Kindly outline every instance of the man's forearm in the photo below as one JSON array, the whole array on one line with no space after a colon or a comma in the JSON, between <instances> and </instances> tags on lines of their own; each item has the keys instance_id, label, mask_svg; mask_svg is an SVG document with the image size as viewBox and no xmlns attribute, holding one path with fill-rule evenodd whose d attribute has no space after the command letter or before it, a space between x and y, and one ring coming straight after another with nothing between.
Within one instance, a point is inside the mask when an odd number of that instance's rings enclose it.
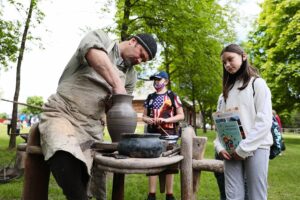
<instances>
[{"instance_id":1,"label":"man's forearm","mask_svg":"<svg viewBox=\"0 0 300 200\"><path fill-rule=\"evenodd\" d=\"M95 49L90 49L86 55L86 58L90 66L93 67L95 71L103 77L112 88L114 93L122 94L126 94L126 90L125 89L124 84L121 79L120 80L117 70L111 65L113 65L109 59L109 58L105 52L101 50Z\"/></svg>"}]
</instances>

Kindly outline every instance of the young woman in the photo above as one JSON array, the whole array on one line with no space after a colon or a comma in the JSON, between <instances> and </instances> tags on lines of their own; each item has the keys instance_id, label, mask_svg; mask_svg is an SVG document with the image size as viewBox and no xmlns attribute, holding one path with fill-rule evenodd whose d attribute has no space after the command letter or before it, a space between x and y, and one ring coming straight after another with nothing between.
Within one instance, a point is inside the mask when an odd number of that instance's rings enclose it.
<instances>
[{"instance_id":1,"label":"young woman","mask_svg":"<svg viewBox=\"0 0 300 200\"><path fill-rule=\"evenodd\" d=\"M272 143L271 127L272 123L272 116L271 93L265 81L259 77L257 70L248 63L246 54L242 48L235 44L231 44L222 50L221 55L223 66L223 92L219 97L217 110L222 112L235 107L239 107L241 121L246 137L239 144L233 153L229 154L221 144L217 136L214 142L217 153L224 161L225 186L226 196L228 200L244 200L246 188L249 200L267 200L267 180L269 157L269 150ZM251 86L254 80L253 87Z\"/></svg>"},{"instance_id":2,"label":"young woman","mask_svg":"<svg viewBox=\"0 0 300 200\"><path fill-rule=\"evenodd\" d=\"M179 97L171 91L166 88L169 82L169 78L167 72L162 71L150 77L150 80L153 80L153 85L156 91L148 96L147 100L145 101L144 106L143 120L147 125L147 133L160 133L163 135L176 135L175 123L179 121L184 119L184 114L182 106ZM166 200L175 200L173 193L173 174L166 174ZM149 192L147 200L156 200L156 182L157 176L149 176Z\"/></svg>"}]
</instances>

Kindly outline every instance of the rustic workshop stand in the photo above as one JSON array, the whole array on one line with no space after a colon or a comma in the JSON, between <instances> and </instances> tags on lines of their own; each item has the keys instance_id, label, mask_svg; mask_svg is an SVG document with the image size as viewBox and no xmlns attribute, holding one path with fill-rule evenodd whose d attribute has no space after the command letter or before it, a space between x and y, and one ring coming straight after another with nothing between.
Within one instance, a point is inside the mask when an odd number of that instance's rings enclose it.
<instances>
[{"instance_id":1,"label":"rustic workshop stand","mask_svg":"<svg viewBox=\"0 0 300 200\"><path fill-rule=\"evenodd\" d=\"M181 192L181 200L195 200L200 182L200 176L202 171L217 172L223 172L223 161L211 159L204 159L204 156L207 139L206 137L196 137L193 127L187 127L183 129L181 144L181 154L169 157L162 157L149 159L135 158L117 159L113 157L108 157L104 156L99 153L96 153L94 159L98 169L114 173L113 180L112 200L123 200L124 198L125 174L163 174L166 170L174 168L179 164L180 166ZM24 174L25 175L23 189L23 200L48 200L48 191L50 172L49 168L46 163L40 147L40 134L38 129L38 125L34 125L30 130L29 137L26 149L25 169ZM160 176L160 182L162 179L162 183L160 186L161 192L164 192L164 176Z\"/></svg>"}]
</instances>

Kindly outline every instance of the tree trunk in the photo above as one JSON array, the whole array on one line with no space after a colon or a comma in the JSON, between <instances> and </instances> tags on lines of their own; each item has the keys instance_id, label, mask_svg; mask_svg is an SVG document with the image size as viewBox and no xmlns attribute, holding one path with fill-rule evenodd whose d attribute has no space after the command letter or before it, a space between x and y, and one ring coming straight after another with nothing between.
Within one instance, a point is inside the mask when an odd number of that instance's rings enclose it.
<instances>
[{"instance_id":1,"label":"tree trunk","mask_svg":"<svg viewBox=\"0 0 300 200\"><path fill-rule=\"evenodd\" d=\"M130 0L125 0L124 5L124 7L123 12L124 10L123 20L121 28L121 39L122 41L126 40L129 36L128 31L130 13L131 5L132 7Z\"/></svg>"},{"instance_id":2,"label":"tree trunk","mask_svg":"<svg viewBox=\"0 0 300 200\"><path fill-rule=\"evenodd\" d=\"M19 51L16 74L16 84L14 97L13 101L18 102L19 94L20 90L21 74L21 68L25 46L28 31L30 26L30 22L32 14L33 9L36 4L35 0L31 0L29 9L25 25L24 30L22 37L21 45ZM11 133L9 144L9 149L12 149L16 147L16 135L13 133L16 133L16 129L18 114L18 104L16 103L13 104L12 119L11 124L12 126Z\"/></svg>"}]
</instances>

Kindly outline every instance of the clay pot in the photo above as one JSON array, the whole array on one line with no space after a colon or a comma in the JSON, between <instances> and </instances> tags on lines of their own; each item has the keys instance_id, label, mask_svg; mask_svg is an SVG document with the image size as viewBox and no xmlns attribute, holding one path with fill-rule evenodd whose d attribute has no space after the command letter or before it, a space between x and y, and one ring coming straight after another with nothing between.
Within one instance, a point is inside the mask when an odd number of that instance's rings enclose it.
<instances>
[{"instance_id":1,"label":"clay pot","mask_svg":"<svg viewBox=\"0 0 300 200\"><path fill-rule=\"evenodd\" d=\"M136 158L155 158L160 156L163 150L163 144L161 140L159 138L160 134L122 134L122 137L117 147L119 154L128 156Z\"/></svg>"},{"instance_id":2,"label":"clay pot","mask_svg":"<svg viewBox=\"0 0 300 200\"><path fill-rule=\"evenodd\" d=\"M112 106L106 115L107 125L108 131L112 140L112 142L119 142L121 138L121 134L124 133L134 133L136 128L137 122L137 115L135 111L132 106L132 102L133 96L124 94L116 94L112 96Z\"/></svg>"}]
</instances>

